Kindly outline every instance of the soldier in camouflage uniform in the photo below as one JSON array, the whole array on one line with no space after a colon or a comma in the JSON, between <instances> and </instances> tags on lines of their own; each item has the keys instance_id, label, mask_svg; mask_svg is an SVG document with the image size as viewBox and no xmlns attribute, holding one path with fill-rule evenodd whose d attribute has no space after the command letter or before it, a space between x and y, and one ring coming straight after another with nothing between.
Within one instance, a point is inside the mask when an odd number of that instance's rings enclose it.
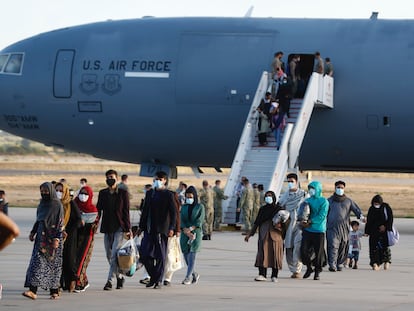
<instances>
[{"instance_id":1,"label":"soldier in camouflage uniform","mask_svg":"<svg viewBox=\"0 0 414 311\"><path fill-rule=\"evenodd\" d=\"M204 187L199 190L199 195L200 203L204 205L205 211L205 217L203 225L203 240L211 240L211 235L213 230L214 214L214 193L211 187L209 186L208 181L204 180L202 184L203 186Z\"/></svg>"},{"instance_id":2,"label":"soldier in camouflage uniform","mask_svg":"<svg viewBox=\"0 0 414 311\"><path fill-rule=\"evenodd\" d=\"M253 185L253 206L251 220L251 225L252 227L254 223L256 218L257 218L258 212L261 205L260 204L260 193L258 187L258 186L255 182Z\"/></svg>"},{"instance_id":3,"label":"soldier in camouflage uniform","mask_svg":"<svg viewBox=\"0 0 414 311\"><path fill-rule=\"evenodd\" d=\"M215 183L215 187L213 187L214 195L214 230L220 230L220 225L222 218L222 200L225 200L229 197L224 194L224 190L220 188L221 181L216 179Z\"/></svg>"},{"instance_id":4,"label":"soldier in camouflage uniform","mask_svg":"<svg viewBox=\"0 0 414 311\"><path fill-rule=\"evenodd\" d=\"M250 184L248 179L245 179L243 182L244 187L241 195L240 204L241 212L243 217L244 229L245 230L244 234L245 234L251 230L251 226L252 214L254 198L253 189L251 185Z\"/></svg>"}]
</instances>

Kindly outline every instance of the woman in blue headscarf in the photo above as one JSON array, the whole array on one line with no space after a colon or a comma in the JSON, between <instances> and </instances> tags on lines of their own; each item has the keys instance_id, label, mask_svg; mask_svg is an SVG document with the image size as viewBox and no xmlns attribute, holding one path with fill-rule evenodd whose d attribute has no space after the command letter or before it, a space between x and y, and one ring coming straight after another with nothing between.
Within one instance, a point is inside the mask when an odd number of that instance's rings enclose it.
<instances>
[{"instance_id":1,"label":"woman in blue headscarf","mask_svg":"<svg viewBox=\"0 0 414 311\"><path fill-rule=\"evenodd\" d=\"M186 276L182 283L182 284L187 285L198 282L200 275L194 271L196 255L196 253L200 251L202 236L202 226L205 215L204 206L198 202L197 190L191 185L185 192L185 203L181 208L180 216L181 220L181 229L183 234L180 235L180 244L187 266L187 271Z\"/></svg>"},{"instance_id":2,"label":"woman in blue headscarf","mask_svg":"<svg viewBox=\"0 0 414 311\"><path fill-rule=\"evenodd\" d=\"M51 183L45 182L40 187L41 200L37 209L36 221L30 233L29 237L30 241L34 241L34 245L32 255L26 275L25 286L30 289L21 294L33 300L37 298L37 290L39 286L44 289L50 289L51 300L60 297L58 292L62 270L62 237L63 215L63 208L61 202L57 197L55 189Z\"/></svg>"}]
</instances>

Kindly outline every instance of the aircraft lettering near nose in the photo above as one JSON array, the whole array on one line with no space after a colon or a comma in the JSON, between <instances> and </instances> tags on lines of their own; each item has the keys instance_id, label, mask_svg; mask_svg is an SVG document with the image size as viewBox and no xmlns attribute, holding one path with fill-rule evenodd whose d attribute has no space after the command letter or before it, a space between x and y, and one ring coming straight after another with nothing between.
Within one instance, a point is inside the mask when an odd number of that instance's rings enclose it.
<instances>
[{"instance_id":1,"label":"aircraft lettering near nose","mask_svg":"<svg viewBox=\"0 0 414 311\"><path fill-rule=\"evenodd\" d=\"M334 108L315 108L300 150L298 164L301 169L413 172L414 145L411 135L414 130L411 74L414 70L414 20L351 19L209 18L147 18L103 22L62 29L41 34L14 44L0 51L0 128L16 135L44 143L109 159L143 164L149 174L160 168L182 166L230 167L262 72L269 70L275 51L283 51L285 65L294 54L301 55L302 75L310 77L315 51L320 51L323 57L330 57L335 69Z\"/></svg>"}]
</instances>

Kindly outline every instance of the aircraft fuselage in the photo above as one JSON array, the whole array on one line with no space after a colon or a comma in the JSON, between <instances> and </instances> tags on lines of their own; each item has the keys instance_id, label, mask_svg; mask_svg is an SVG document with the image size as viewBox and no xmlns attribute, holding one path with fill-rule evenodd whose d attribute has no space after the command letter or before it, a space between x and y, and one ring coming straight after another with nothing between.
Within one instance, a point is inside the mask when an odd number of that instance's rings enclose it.
<instances>
[{"instance_id":1,"label":"aircraft fuselage","mask_svg":"<svg viewBox=\"0 0 414 311\"><path fill-rule=\"evenodd\" d=\"M269 70L274 53L279 50L283 51L285 64L289 54L312 54L319 50L323 57L330 57L334 65L335 77L334 109L318 109L314 111L301 151L299 163L301 169L393 171L413 171L414 145L410 137L414 127L411 114L413 110L411 73L414 68L414 21L402 20L355 20L223 18L145 18L135 20L111 21L67 28L38 35L7 47L0 54L22 53L23 57L21 72L12 75L0 70L0 104L2 112L0 128L15 135L104 158L134 163L151 162L191 166L230 167L246 117L262 72Z\"/></svg>"}]
</instances>

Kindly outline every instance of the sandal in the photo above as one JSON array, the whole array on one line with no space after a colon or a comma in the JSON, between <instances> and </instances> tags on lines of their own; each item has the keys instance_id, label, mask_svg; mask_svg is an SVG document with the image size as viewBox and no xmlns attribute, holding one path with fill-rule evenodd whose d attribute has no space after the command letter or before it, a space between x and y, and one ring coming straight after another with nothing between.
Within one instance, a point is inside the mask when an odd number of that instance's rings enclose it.
<instances>
[{"instance_id":1,"label":"sandal","mask_svg":"<svg viewBox=\"0 0 414 311\"><path fill-rule=\"evenodd\" d=\"M54 300L59 299L59 294L55 293L53 294L51 294L50 299Z\"/></svg>"},{"instance_id":2,"label":"sandal","mask_svg":"<svg viewBox=\"0 0 414 311\"><path fill-rule=\"evenodd\" d=\"M35 300L37 298L37 294L33 293L33 292L29 290L24 292L23 291L22 295L33 300Z\"/></svg>"}]
</instances>

